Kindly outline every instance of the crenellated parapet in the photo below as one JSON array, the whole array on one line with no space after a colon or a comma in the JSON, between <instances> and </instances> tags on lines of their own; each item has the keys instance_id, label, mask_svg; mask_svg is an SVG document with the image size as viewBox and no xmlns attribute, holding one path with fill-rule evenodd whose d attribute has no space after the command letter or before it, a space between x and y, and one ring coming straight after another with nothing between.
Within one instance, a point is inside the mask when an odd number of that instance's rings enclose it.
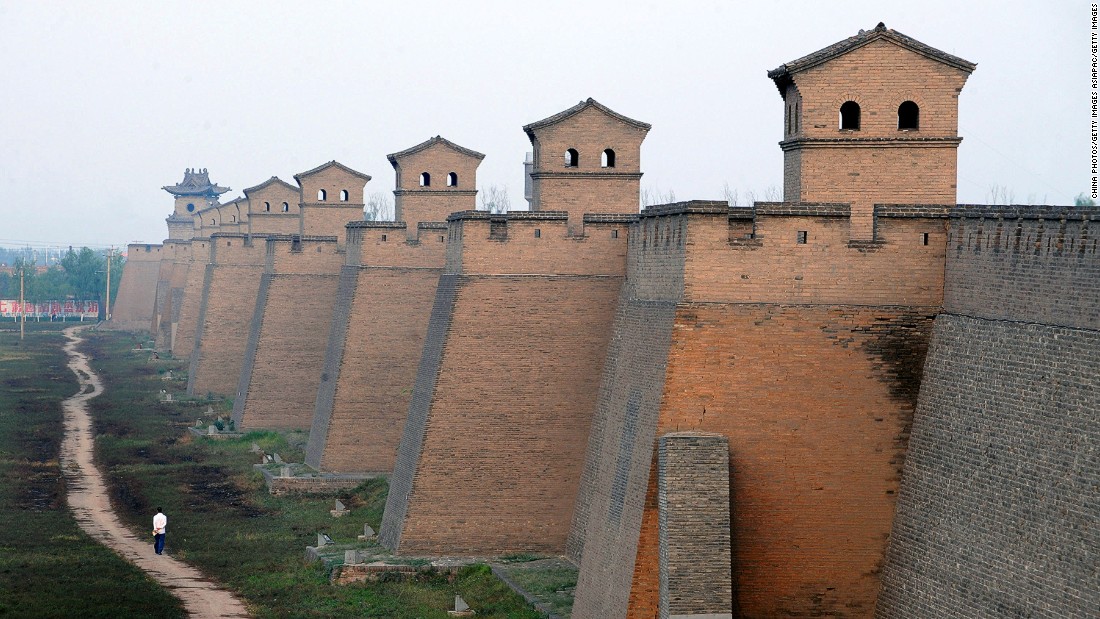
<instances>
[{"instance_id":1,"label":"crenellated parapet","mask_svg":"<svg viewBox=\"0 0 1100 619\"><path fill-rule=\"evenodd\" d=\"M466 211L449 216L449 239L446 272L458 274L514 274L518 273L572 275L622 275L625 271L628 228L638 216L626 214L584 214L579 234L574 234L569 225L569 213L558 211L512 211L505 214L493 214L483 211Z\"/></svg>"},{"instance_id":2,"label":"crenellated parapet","mask_svg":"<svg viewBox=\"0 0 1100 619\"><path fill-rule=\"evenodd\" d=\"M391 222L379 221L354 221L346 224L347 248L347 266L377 266L438 268L443 264L446 251L448 227L446 222L418 222L411 236L408 232L409 223L402 221Z\"/></svg>"},{"instance_id":3,"label":"crenellated parapet","mask_svg":"<svg viewBox=\"0 0 1100 619\"><path fill-rule=\"evenodd\" d=\"M757 203L751 208L729 207L723 202L693 201L645 209L630 235L630 276L649 280L639 283L638 294L656 294L660 299L676 293L676 284L661 293L652 288L679 271L683 279L682 293L685 301L744 303L875 304L937 306L941 305L946 241L946 208L893 206L876 212L873 239L852 238L850 205L829 203Z\"/></svg>"}]
</instances>

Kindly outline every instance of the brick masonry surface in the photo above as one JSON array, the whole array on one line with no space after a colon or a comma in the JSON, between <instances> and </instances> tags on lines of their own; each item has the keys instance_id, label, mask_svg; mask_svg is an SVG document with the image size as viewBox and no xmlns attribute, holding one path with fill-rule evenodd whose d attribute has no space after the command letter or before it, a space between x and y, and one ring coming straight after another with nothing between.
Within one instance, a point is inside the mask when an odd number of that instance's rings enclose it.
<instances>
[{"instance_id":1,"label":"brick masonry surface","mask_svg":"<svg viewBox=\"0 0 1100 619\"><path fill-rule=\"evenodd\" d=\"M660 605L659 614L661 618L704 615L732 618L729 468L729 447L726 438L718 434L691 432L677 432L663 435L658 441Z\"/></svg>"},{"instance_id":2,"label":"brick masonry surface","mask_svg":"<svg viewBox=\"0 0 1100 619\"><path fill-rule=\"evenodd\" d=\"M966 206L956 209L948 252L944 314L936 319L883 578L877 617L1091 617L1100 606L1100 578L1096 569L1096 549L1100 547L1100 508L1095 499L1100 477L1097 377L1100 373L1100 321L1097 316L1100 263L1090 229L1100 212L1096 207L1000 207Z\"/></svg>"},{"instance_id":3,"label":"brick masonry surface","mask_svg":"<svg viewBox=\"0 0 1100 619\"><path fill-rule=\"evenodd\" d=\"M127 259L123 269L117 297L112 305L111 327L122 329L148 331L152 323L158 276L162 251L162 245L130 244L127 251Z\"/></svg>"},{"instance_id":4,"label":"brick masonry surface","mask_svg":"<svg viewBox=\"0 0 1100 619\"><path fill-rule=\"evenodd\" d=\"M621 617L625 615L634 574L634 563L649 479L655 428L665 380L666 361L675 315L675 299L643 300L631 298L636 283L625 286L624 299L620 303L591 431L583 476L569 540L568 554L580 567L573 612L575 617ZM675 270L670 269L663 276L644 280L651 287L663 282L665 291L674 292L678 282Z\"/></svg>"},{"instance_id":5,"label":"brick masonry surface","mask_svg":"<svg viewBox=\"0 0 1100 619\"><path fill-rule=\"evenodd\" d=\"M1100 506L1096 499L1100 478L1100 399L1097 395L1097 378L1100 374L1100 331L943 315L937 319L916 417L876 617L890 618L1090 617L1100 608L1100 578L1096 569L1100 535Z\"/></svg>"},{"instance_id":6,"label":"brick masonry surface","mask_svg":"<svg viewBox=\"0 0 1100 619\"><path fill-rule=\"evenodd\" d=\"M869 616L873 612L882 560L932 320L940 308L946 220L912 216L898 207L877 226L880 236L873 246L850 245L845 211L832 207L759 204L753 224L760 237L744 240L740 214L699 202L646 215L631 229L626 312L661 311L617 324L590 441L584 478L570 542L570 556L580 552L580 570L574 614L579 617L654 617L659 607L659 551L655 436L666 432L697 430L721 433L730 441L735 609L746 618L791 615ZM667 328L666 344L648 339ZM941 247L923 245L924 233ZM799 230L806 230L806 244L798 243Z\"/></svg>"},{"instance_id":7,"label":"brick masonry surface","mask_svg":"<svg viewBox=\"0 0 1100 619\"><path fill-rule=\"evenodd\" d=\"M556 552L564 551L602 366L605 358L614 308L622 278L609 276L463 276L457 283L446 332L431 325L425 355L440 350L441 360L422 361L402 443L398 461L383 524L382 541L404 553L490 554L523 551ZM403 468L415 445L419 443L419 456L410 468ZM435 373L434 384L421 391L424 373ZM429 341L445 334L445 343ZM441 295L449 294L441 282ZM404 515L398 522L390 515Z\"/></svg>"},{"instance_id":8,"label":"brick masonry surface","mask_svg":"<svg viewBox=\"0 0 1100 619\"><path fill-rule=\"evenodd\" d=\"M948 244L948 273L945 294L945 311L957 314L1095 329L1100 328L1100 258L1096 241L1100 234L1100 208L1010 207L987 211L988 217L960 216L953 219ZM959 215L970 209L963 207Z\"/></svg>"},{"instance_id":9,"label":"brick masonry surface","mask_svg":"<svg viewBox=\"0 0 1100 619\"><path fill-rule=\"evenodd\" d=\"M211 264L212 243L211 239L192 239L192 261L188 268L179 309L177 324L170 351L174 357L189 359L193 350L204 285L208 274L207 266Z\"/></svg>"},{"instance_id":10,"label":"brick masonry surface","mask_svg":"<svg viewBox=\"0 0 1100 619\"><path fill-rule=\"evenodd\" d=\"M440 252L440 268L350 267L342 282L335 307L346 311L333 320L343 318L343 333L332 332L308 447L306 463L315 468L333 472L391 472L403 430L437 285L442 269L442 256Z\"/></svg>"},{"instance_id":11,"label":"brick masonry surface","mask_svg":"<svg viewBox=\"0 0 1100 619\"><path fill-rule=\"evenodd\" d=\"M298 240L267 239L268 262L265 275L266 287L262 284L250 330L249 339L233 409L233 419L241 429L307 429L311 427L336 295L343 254L337 251L335 240Z\"/></svg>"},{"instance_id":12,"label":"brick masonry surface","mask_svg":"<svg viewBox=\"0 0 1100 619\"><path fill-rule=\"evenodd\" d=\"M232 397L237 389L265 263L265 241L263 237L237 237L221 239L216 236L213 262L207 268L211 274L204 282L198 323L189 368L188 393L194 395L218 394Z\"/></svg>"}]
</instances>

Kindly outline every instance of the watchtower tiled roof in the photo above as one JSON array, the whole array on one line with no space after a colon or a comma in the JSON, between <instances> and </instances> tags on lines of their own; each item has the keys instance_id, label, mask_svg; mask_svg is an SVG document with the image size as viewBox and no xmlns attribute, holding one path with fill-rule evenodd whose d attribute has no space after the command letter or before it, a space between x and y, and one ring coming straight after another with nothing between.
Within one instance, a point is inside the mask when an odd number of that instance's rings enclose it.
<instances>
[{"instance_id":1,"label":"watchtower tiled roof","mask_svg":"<svg viewBox=\"0 0 1100 619\"><path fill-rule=\"evenodd\" d=\"M856 35L793 61L784 64L768 72L768 77L774 80L781 96L791 82L793 74L816 66L878 40L887 40L913 52L968 73L973 72L977 65L961 58L936 49L899 32L887 28L881 21L873 30L862 30Z\"/></svg>"},{"instance_id":2,"label":"watchtower tiled roof","mask_svg":"<svg viewBox=\"0 0 1100 619\"><path fill-rule=\"evenodd\" d=\"M210 182L207 169L193 169L189 168L185 170L183 181L173 186L165 186L161 188L174 195L179 196L193 195L200 196L216 196L231 190L230 188L219 186Z\"/></svg>"},{"instance_id":3,"label":"watchtower tiled roof","mask_svg":"<svg viewBox=\"0 0 1100 619\"><path fill-rule=\"evenodd\" d=\"M485 155L476 151L462 147L438 135L424 142L399 152L387 155L387 158L393 166L397 165L397 159L422 151L436 144L442 144L462 154L481 160L485 159Z\"/></svg>"},{"instance_id":4,"label":"watchtower tiled roof","mask_svg":"<svg viewBox=\"0 0 1100 619\"><path fill-rule=\"evenodd\" d=\"M280 179L276 176L272 176L271 178L255 186L244 189L243 192L247 197L250 193L254 193L273 184L279 184L292 191L297 192L298 188Z\"/></svg>"},{"instance_id":5,"label":"watchtower tiled roof","mask_svg":"<svg viewBox=\"0 0 1100 619\"><path fill-rule=\"evenodd\" d=\"M352 169L334 160L332 160L313 169L294 175L295 180L299 182L303 178L313 175L331 167L336 167L350 174L360 178L366 182L371 180L371 176L361 172Z\"/></svg>"},{"instance_id":6,"label":"watchtower tiled roof","mask_svg":"<svg viewBox=\"0 0 1100 619\"><path fill-rule=\"evenodd\" d=\"M547 118L524 126L523 130L533 139L533 131L562 121L590 107L594 107L610 117L647 132L651 128L650 124L635 120L620 114L601 104L592 98L588 98L574 106Z\"/></svg>"}]
</instances>

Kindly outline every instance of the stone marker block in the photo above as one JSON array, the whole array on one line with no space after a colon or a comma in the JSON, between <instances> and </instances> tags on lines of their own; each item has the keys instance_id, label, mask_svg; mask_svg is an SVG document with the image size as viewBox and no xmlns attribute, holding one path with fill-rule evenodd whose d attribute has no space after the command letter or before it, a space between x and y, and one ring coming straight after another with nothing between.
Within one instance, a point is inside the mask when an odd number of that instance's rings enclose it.
<instances>
[{"instance_id":1,"label":"stone marker block","mask_svg":"<svg viewBox=\"0 0 1100 619\"><path fill-rule=\"evenodd\" d=\"M262 449L259 447L257 443L253 442L251 447L250 450L251 453L262 453Z\"/></svg>"},{"instance_id":2,"label":"stone marker block","mask_svg":"<svg viewBox=\"0 0 1100 619\"><path fill-rule=\"evenodd\" d=\"M212 424L208 426L208 435L216 435L218 432L215 425Z\"/></svg>"},{"instance_id":3,"label":"stone marker block","mask_svg":"<svg viewBox=\"0 0 1100 619\"><path fill-rule=\"evenodd\" d=\"M341 501L337 499L335 502L335 509L330 510L330 514L335 517L342 517L350 512Z\"/></svg>"},{"instance_id":4,"label":"stone marker block","mask_svg":"<svg viewBox=\"0 0 1100 619\"><path fill-rule=\"evenodd\" d=\"M280 477L291 477L291 470L289 466L282 466L280 470Z\"/></svg>"},{"instance_id":5,"label":"stone marker block","mask_svg":"<svg viewBox=\"0 0 1100 619\"><path fill-rule=\"evenodd\" d=\"M364 524L364 531L362 535L358 536L358 541L367 541L372 540L376 538L376 533L374 529L368 524Z\"/></svg>"},{"instance_id":6,"label":"stone marker block","mask_svg":"<svg viewBox=\"0 0 1100 619\"><path fill-rule=\"evenodd\" d=\"M277 464L283 464L283 461L281 457L278 453L273 453L272 458L273 462Z\"/></svg>"},{"instance_id":7,"label":"stone marker block","mask_svg":"<svg viewBox=\"0 0 1100 619\"><path fill-rule=\"evenodd\" d=\"M360 563L358 550L353 549L345 550L344 561L344 565L352 565Z\"/></svg>"}]
</instances>

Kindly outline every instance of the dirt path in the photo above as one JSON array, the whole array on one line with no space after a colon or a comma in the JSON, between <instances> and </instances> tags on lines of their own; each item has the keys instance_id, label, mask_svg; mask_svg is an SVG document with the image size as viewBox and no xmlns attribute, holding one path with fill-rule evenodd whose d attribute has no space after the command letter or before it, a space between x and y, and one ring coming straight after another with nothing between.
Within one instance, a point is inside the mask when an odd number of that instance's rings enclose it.
<instances>
[{"instance_id":1,"label":"dirt path","mask_svg":"<svg viewBox=\"0 0 1100 619\"><path fill-rule=\"evenodd\" d=\"M87 327L70 327L63 332L69 340L64 349L70 357L69 366L78 377L81 387L79 393L64 401L65 433L60 459L68 487L68 502L80 527L87 533L143 570L183 601L190 616L202 619L249 617L246 608L235 596L208 580L194 567L165 555L155 555L151 535L137 536L123 526L111 508L104 479L93 463L93 437L86 402L103 392L102 381L90 370L87 357L75 349L82 340L76 332ZM167 530L171 535L171 519Z\"/></svg>"}]
</instances>

